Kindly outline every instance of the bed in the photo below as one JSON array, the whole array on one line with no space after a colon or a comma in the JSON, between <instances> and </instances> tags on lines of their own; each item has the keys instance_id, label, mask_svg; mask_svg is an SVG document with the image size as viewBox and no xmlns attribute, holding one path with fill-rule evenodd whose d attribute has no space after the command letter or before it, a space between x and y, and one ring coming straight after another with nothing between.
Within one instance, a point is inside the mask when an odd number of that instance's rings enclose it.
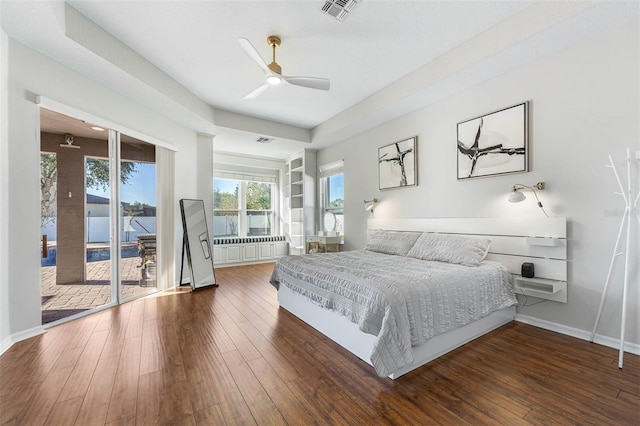
<instances>
[{"instance_id":1,"label":"bed","mask_svg":"<svg viewBox=\"0 0 640 426\"><path fill-rule=\"evenodd\" d=\"M542 264L555 259L541 257L538 247L532 250L521 235L510 235L523 223L500 219L396 219L368 221L369 235L366 249L348 252L292 256L279 259L274 268L271 281L276 286L280 305L374 367L379 376L388 376L394 379L467 342L515 319L516 300L513 293L511 274L522 261L534 258ZM553 230L567 227L564 220L546 219L541 227L527 224L528 236L557 238L562 232ZM546 270L562 269L552 265L540 268Z\"/></svg>"}]
</instances>

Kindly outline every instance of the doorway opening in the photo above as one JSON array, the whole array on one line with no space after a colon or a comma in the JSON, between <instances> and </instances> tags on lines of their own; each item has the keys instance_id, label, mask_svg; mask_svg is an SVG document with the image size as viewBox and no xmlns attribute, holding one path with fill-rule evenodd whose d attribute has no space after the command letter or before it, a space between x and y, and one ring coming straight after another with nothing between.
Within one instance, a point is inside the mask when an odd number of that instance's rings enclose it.
<instances>
[{"instance_id":1,"label":"doorway opening","mask_svg":"<svg viewBox=\"0 0 640 426\"><path fill-rule=\"evenodd\" d=\"M155 247L156 235L156 191L155 146L41 107L41 217L42 251L41 270L42 324L49 324L96 309L128 301L157 291Z\"/></svg>"}]
</instances>

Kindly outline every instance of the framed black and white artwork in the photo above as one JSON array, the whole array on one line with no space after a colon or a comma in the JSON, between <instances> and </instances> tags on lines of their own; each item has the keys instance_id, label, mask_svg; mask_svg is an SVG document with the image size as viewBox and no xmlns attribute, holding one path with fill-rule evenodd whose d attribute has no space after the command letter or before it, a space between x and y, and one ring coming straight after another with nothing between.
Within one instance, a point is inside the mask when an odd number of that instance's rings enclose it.
<instances>
[{"instance_id":1,"label":"framed black and white artwork","mask_svg":"<svg viewBox=\"0 0 640 426\"><path fill-rule=\"evenodd\" d=\"M504 109L487 114L457 124L457 179L465 179L523 172L528 172L528 101Z\"/></svg>"},{"instance_id":2,"label":"framed black and white artwork","mask_svg":"<svg viewBox=\"0 0 640 426\"><path fill-rule=\"evenodd\" d=\"M380 190L411 186L417 186L417 136L407 139L378 148L379 188Z\"/></svg>"}]
</instances>

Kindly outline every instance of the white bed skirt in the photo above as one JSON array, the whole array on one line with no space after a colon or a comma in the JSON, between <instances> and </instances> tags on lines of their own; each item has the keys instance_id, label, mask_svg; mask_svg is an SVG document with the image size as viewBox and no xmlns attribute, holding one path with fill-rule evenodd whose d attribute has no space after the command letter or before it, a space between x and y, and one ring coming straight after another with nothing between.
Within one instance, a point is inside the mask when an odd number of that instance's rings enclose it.
<instances>
[{"instance_id":1,"label":"white bed skirt","mask_svg":"<svg viewBox=\"0 0 640 426\"><path fill-rule=\"evenodd\" d=\"M281 307L285 309L366 362L371 365L370 356L372 352L374 343L377 337L360 331L357 324L350 322L346 317L317 305L300 295L281 285L278 291L278 300ZM516 314L515 305L493 313L486 317L462 327L434 337L422 345L413 348L414 363L410 365L400 369L388 376L395 379L464 344L493 330L513 320Z\"/></svg>"}]
</instances>

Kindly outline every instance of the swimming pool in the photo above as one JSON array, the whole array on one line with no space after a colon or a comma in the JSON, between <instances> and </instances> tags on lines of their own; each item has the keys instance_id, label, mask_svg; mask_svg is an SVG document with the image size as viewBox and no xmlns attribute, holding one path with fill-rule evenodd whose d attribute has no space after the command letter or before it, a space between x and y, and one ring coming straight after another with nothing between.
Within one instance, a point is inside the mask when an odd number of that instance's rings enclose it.
<instances>
[{"instance_id":1,"label":"swimming pool","mask_svg":"<svg viewBox=\"0 0 640 426\"><path fill-rule=\"evenodd\" d=\"M110 248L88 248L86 251L86 261L90 262L110 260ZM56 262L57 248L50 248L48 251L48 256L41 259L41 266L55 266ZM130 258L139 256L137 247L125 247L121 249L121 254L122 258Z\"/></svg>"}]
</instances>

